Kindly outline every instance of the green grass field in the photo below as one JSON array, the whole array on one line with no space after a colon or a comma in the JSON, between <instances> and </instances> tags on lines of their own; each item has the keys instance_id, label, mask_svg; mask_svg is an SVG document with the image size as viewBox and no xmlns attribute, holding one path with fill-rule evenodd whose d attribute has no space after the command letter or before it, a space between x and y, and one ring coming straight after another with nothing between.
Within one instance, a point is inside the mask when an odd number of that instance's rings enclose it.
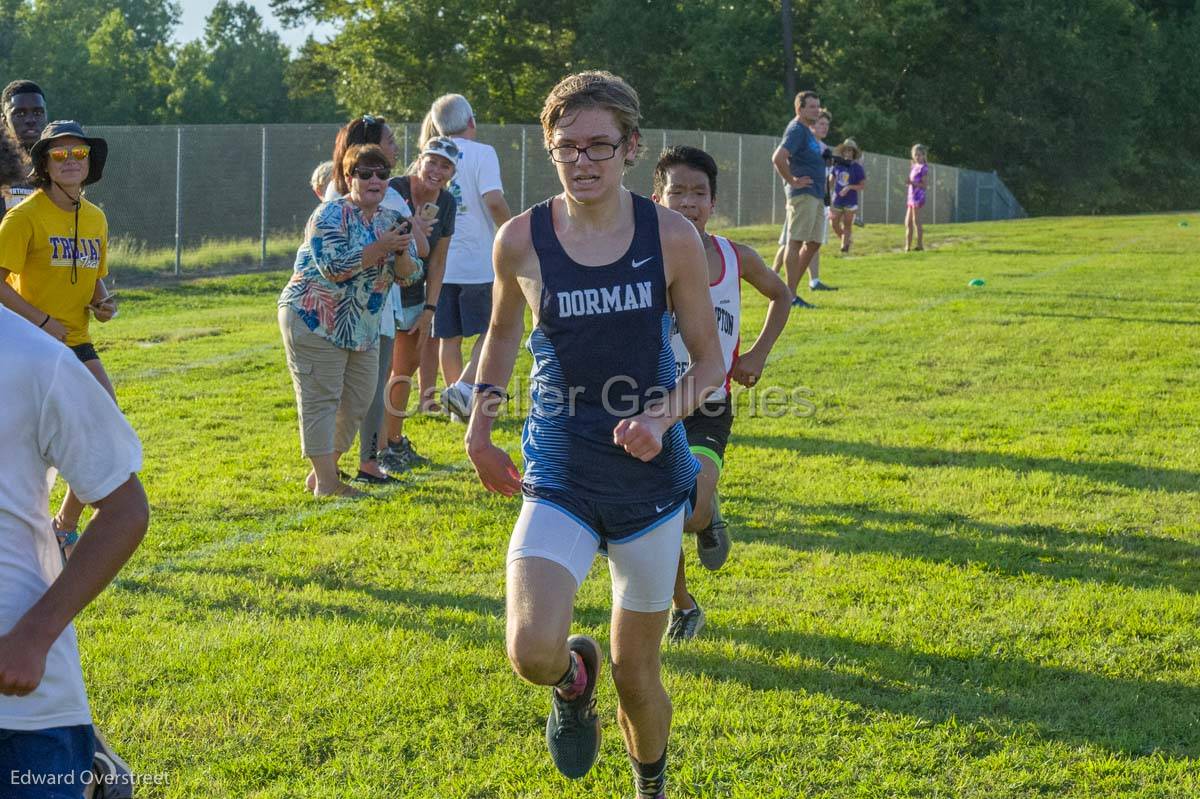
<instances>
[{"instance_id":1,"label":"green grass field","mask_svg":"<svg viewBox=\"0 0 1200 799\"><path fill-rule=\"evenodd\" d=\"M852 257L826 254L822 277L842 291L814 296L819 310L793 313L763 382L808 389L815 416L739 417L721 492L736 547L724 571L690 573L710 623L700 639L664 652L664 676L675 705L671 755L671 797L1200 797L1200 309L1200 219L1194 215L1028 221L929 228L927 252L904 255L896 227L867 226ZM304 493L293 395L275 320L275 299L286 275L276 271L124 291L121 318L98 329L98 342L124 408L143 439L153 524L144 544L118 580L78 621L84 665L97 724L140 773L168 780L142 797L304 798L632 796L632 782L615 721L615 691L606 681L597 694L605 726L600 762L579 784L558 777L542 741L548 695L511 674L503 649L503 567L518 502L488 495L477 482L461 447L463 427L443 419L417 418L408 433L434 464L368 502L318 501ZM599 561L577 598L577 628L606 640L610 604L607 570ZM748 295L744 335L758 331L765 303ZM775 229L752 228L733 235L769 250ZM502 422L498 440L516 454L520 419Z\"/></svg>"}]
</instances>

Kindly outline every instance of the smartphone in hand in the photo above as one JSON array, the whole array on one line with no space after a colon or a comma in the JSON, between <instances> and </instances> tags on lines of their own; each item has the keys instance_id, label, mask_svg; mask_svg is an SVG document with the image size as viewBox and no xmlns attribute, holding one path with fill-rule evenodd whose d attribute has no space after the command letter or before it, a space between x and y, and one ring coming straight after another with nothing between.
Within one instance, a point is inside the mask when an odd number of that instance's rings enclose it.
<instances>
[{"instance_id":1,"label":"smartphone in hand","mask_svg":"<svg viewBox=\"0 0 1200 799\"><path fill-rule=\"evenodd\" d=\"M86 306L94 313L98 312L103 306L111 302L114 303L114 310L110 318L114 318L119 314L115 307L115 302L118 296L118 292L112 291L104 297L93 303L90 303Z\"/></svg>"},{"instance_id":2,"label":"smartphone in hand","mask_svg":"<svg viewBox=\"0 0 1200 799\"><path fill-rule=\"evenodd\" d=\"M422 205L419 214L422 219L430 222L437 218L438 211L438 207L436 203L428 202Z\"/></svg>"}]
</instances>

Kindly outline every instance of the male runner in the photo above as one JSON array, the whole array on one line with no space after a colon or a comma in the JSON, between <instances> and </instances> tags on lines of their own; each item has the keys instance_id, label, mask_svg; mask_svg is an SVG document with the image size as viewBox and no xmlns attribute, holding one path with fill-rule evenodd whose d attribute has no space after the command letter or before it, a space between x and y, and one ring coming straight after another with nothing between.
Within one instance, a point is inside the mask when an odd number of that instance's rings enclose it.
<instances>
[{"instance_id":1,"label":"male runner","mask_svg":"<svg viewBox=\"0 0 1200 799\"><path fill-rule=\"evenodd\" d=\"M482 356L466 444L483 485L506 495L525 494L507 556L507 652L515 671L531 683L553 687L546 737L554 763L566 777L582 777L598 754L600 726L594 696L603 654L592 638L569 634L575 595L599 548L606 545L612 581L611 663L618 696L618 716L640 799L664 798L671 703L661 683L660 647L667 624L685 513L699 467L689 451L681 420L723 381L722 359L705 284L705 258L698 234L685 218L623 188L622 178L640 148L637 93L621 79L607 72L585 72L565 77L548 95L541 117L545 140L564 192L515 217L499 231L494 251L496 278L492 318ZM524 481L507 454L491 443L491 430L521 342L525 304L533 310L531 410L523 431ZM694 362L677 382L669 335L672 310Z\"/></svg>"},{"instance_id":2,"label":"male runner","mask_svg":"<svg viewBox=\"0 0 1200 799\"><path fill-rule=\"evenodd\" d=\"M731 546L719 510L716 488L723 466L724 455L734 416L729 392L731 379L751 388L760 379L768 354L785 327L790 310L791 294L786 284L766 266L759 254L751 248L706 232L706 225L715 208L718 170L715 160L701 149L678 145L663 152L654 170L654 200L684 215L700 232L705 246L708 284L726 371L725 384L684 421L690 449L702 465L696 484L695 509L684 525L684 531L697 533L697 553L702 564L711 571L722 567ZM705 613L687 590L684 557L681 551L667 639L677 642L693 638L705 624ZM749 283L770 302L764 324L756 343L744 353L740 353L741 279ZM690 355L680 335L671 337L678 371L683 372L691 363Z\"/></svg>"}]
</instances>

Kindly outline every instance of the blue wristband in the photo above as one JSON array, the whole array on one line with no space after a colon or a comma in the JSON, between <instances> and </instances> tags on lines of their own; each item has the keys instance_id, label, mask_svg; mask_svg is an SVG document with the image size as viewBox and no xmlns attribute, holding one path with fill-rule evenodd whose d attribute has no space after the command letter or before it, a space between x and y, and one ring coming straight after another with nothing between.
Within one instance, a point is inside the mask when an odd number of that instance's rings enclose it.
<instances>
[{"instance_id":1,"label":"blue wristband","mask_svg":"<svg viewBox=\"0 0 1200 799\"><path fill-rule=\"evenodd\" d=\"M509 394L501 387L493 384L485 383L477 383L472 385L474 393L479 394L491 394L501 397L505 402L510 399Z\"/></svg>"}]
</instances>

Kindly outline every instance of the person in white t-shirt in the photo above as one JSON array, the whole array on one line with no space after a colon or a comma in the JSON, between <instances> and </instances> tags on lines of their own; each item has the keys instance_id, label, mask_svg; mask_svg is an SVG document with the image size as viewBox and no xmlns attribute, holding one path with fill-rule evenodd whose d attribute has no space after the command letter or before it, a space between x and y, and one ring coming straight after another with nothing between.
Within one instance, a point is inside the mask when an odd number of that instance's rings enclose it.
<instances>
[{"instance_id":1,"label":"person in white t-shirt","mask_svg":"<svg viewBox=\"0 0 1200 799\"><path fill-rule=\"evenodd\" d=\"M458 204L455 232L449 246L443 283L433 321L433 336L440 340L439 358L446 386L441 403L463 421L470 415L476 366L491 316L491 293L494 276L492 264L492 246L496 230L512 216L504 197L498 158L493 147L476 142L476 124L471 107L463 95L449 94L436 99L430 111L434 127L440 135L452 138L459 149L457 168L448 188ZM463 337L478 336L468 361L464 366L461 349Z\"/></svg>"},{"instance_id":2,"label":"person in white t-shirt","mask_svg":"<svg viewBox=\"0 0 1200 799\"><path fill-rule=\"evenodd\" d=\"M0 308L0 395L5 397L5 412L0 415L0 439L5 442L5 479L0 482L0 784L14 788L0 795L27 798L80 796L89 778L96 745L72 619L105 588L140 544L150 518L147 501L137 475L143 459L139 440L107 392L68 348L8 309ZM48 515L51 468L60 471L82 502L95 506L96 513L69 560L64 561Z\"/></svg>"}]
</instances>

